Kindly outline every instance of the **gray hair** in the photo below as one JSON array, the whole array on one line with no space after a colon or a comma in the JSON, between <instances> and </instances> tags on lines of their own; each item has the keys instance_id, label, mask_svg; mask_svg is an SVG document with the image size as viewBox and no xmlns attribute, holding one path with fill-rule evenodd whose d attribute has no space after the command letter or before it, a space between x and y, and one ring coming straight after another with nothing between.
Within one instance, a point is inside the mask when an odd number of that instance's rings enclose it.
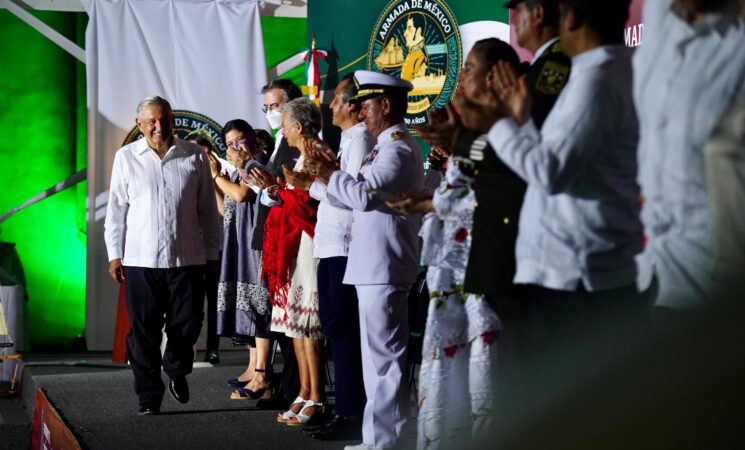
<instances>
[{"instance_id":1,"label":"gray hair","mask_svg":"<svg viewBox=\"0 0 745 450\"><path fill-rule=\"evenodd\" d=\"M290 101L282 107L282 112L287 114L287 118L290 123L300 123L303 129L303 135L316 135L322 130L322 117L320 109L312 102L308 99L304 97L300 97Z\"/></svg>"},{"instance_id":2,"label":"gray hair","mask_svg":"<svg viewBox=\"0 0 745 450\"><path fill-rule=\"evenodd\" d=\"M173 111L169 102L163 98L159 96L149 96L144 98L138 103L137 110L137 116L139 116L142 108L152 106L161 106L166 108L170 111Z\"/></svg>"}]
</instances>

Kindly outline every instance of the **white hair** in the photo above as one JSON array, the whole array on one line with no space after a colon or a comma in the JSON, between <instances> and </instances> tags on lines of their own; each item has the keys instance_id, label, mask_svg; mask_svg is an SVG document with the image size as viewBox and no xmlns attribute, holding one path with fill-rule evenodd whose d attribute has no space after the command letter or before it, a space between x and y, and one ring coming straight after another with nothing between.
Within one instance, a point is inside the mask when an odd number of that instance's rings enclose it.
<instances>
[{"instance_id":1,"label":"white hair","mask_svg":"<svg viewBox=\"0 0 745 450\"><path fill-rule=\"evenodd\" d=\"M137 108L137 116L139 117L142 108L150 106L155 106L155 105L164 107L168 108L168 110L172 111L171 105L168 101L161 97L156 95L157 96L149 96L144 98L138 103Z\"/></svg>"}]
</instances>

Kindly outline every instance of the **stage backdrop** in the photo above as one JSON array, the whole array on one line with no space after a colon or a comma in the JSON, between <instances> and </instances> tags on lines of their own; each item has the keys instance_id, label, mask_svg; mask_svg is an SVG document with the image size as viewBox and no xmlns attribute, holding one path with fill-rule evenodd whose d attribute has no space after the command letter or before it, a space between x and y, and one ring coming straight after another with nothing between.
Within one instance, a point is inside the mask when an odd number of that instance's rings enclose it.
<instances>
[{"instance_id":1,"label":"stage backdrop","mask_svg":"<svg viewBox=\"0 0 745 450\"><path fill-rule=\"evenodd\" d=\"M409 125L426 123L426 111L443 106L457 88L457 77L468 52L477 40L494 36L512 43L524 60L530 60L531 54L518 47L509 26L510 11L503 7L503 1L458 0L372 0L364 2L351 2L344 0L328 0L308 3L308 39L315 35L318 47L329 52L326 62L320 63L322 102L328 104L333 96L333 90L342 75L350 71L361 69L380 71L411 80L415 87L409 99L409 113L406 120ZM626 38L627 46L640 46L643 26L640 22L643 0L633 0ZM333 143L337 131L332 126L324 126L324 136ZM422 150L427 153L428 147L422 144Z\"/></svg>"},{"instance_id":2,"label":"stage backdrop","mask_svg":"<svg viewBox=\"0 0 745 450\"><path fill-rule=\"evenodd\" d=\"M344 0L309 1L308 10L308 27L309 39L315 33L318 47L329 52L326 62L320 63L322 102L327 104L333 97L333 90L341 76L350 71L365 69L380 71L410 80L416 86L411 96L407 121L410 125L426 123L426 111L443 106L457 88L457 77L467 53L476 41L488 37L498 37L504 40L509 40L508 12L499 1L461 0L456 1L428 0L373 0L362 2L352 2ZM335 129L325 126L324 136L333 136Z\"/></svg>"},{"instance_id":3,"label":"stage backdrop","mask_svg":"<svg viewBox=\"0 0 745 450\"><path fill-rule=\"evenodd\" d=\"M133 130L137 102L148 95L159 95L169 100L175 110L179 110L176 127L183 133L199 127L214 128L233 118L243 118L258 127L268 127L260 108L262 101L259 89L267 82L262 32L257 0L82 0L90 19L86 34L86 48L88 91L88 200L95 203L88 216L86 316L86 339L89 350L110 350L112 346L117 300L117 287L107 275L108 260L103 237L103 222L105 215L110 175L114 154Z\"/></svg>"},{"instance_id":4,"label":"stage backdrop","mask_svg":"<svg viewBox=\"0 0 745 450\"><path fill-rule=\"evenodd\" d=\"M630 47L637 47L642 45L642 41L644 29L644 25L642 19L642 12L645 0L633 0L630 9L629 19L624 35L626 45Z\"/></svg>"}]
</instances>

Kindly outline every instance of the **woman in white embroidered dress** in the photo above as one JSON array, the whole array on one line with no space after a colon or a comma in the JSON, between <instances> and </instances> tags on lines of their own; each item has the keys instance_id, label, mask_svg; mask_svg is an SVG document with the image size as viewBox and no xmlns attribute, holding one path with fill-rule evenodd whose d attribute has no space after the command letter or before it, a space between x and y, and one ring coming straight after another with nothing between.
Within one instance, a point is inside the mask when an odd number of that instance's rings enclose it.
<instances>
[{"instance_id":1,"label":"woman in white embroidered dress","mask_svg":"<svg viewBox=\"0 0 745 450\"><path fill-rule=\"evenodd\" d=\"M323 337L318 311L317 270L317 260L313 258L313 235L318 202L309 197L306 191L296 190L292 185L286 184L268 192L274 205L265 225L264 254L264 269L269 281L269 289L273 304L271 329L292 338L297 361L300 380L300 392L289 410L278 415L276 420L291 426L303 426L316 421L323 412L323 386L321 373L321 341ZM303 140L316 138L321 129L322 121L320 110L306 98L299 98L289 102L283 107L282 132L289 145L300 149L302 153L293 170L304 171Z\"/></svg>"}]
</instances>

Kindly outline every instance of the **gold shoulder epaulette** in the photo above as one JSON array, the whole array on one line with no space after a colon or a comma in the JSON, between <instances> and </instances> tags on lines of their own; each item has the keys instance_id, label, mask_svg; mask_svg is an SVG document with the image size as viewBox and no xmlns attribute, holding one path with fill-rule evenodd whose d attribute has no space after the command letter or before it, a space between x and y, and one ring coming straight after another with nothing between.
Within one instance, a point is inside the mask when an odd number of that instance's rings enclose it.
<instances>
[{"instance_id":1,"label":"gold shoulder epaulette","mask_svg":"<svg viewBox=\"0 0 745 450\"><path fill-rule=\"evenodd\" d=\"M561 42L562 41L558 40L551 46L550 52L553 53L562 53L562 49Z\"/></svg>"}]
</instances>

